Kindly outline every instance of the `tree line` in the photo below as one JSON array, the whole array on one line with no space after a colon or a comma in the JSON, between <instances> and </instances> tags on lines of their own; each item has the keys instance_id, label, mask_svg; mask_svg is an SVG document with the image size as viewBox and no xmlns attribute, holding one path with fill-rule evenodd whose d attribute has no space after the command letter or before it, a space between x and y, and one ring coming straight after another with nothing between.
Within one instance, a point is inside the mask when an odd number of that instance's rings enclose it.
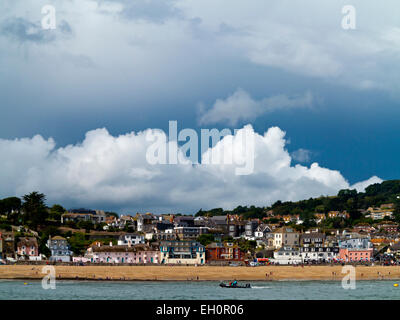
<instances>
[{"instance_id":1,"label":"tree line","mask_svg":"<svg viewBox=\"0 0 400 320\"><path fill-rule=\"evenodd\" d=\"M262 219L268 216L268 212L272 210L274 215L299 215L302 220L307 222L314 218L315 213L326 214L331 211L347 211L350 216L350 221L359 221L362 217L360 210L364 210L370 207L376 207L386 203L395 203L395 208L394 215L396 221L400 221L400 180L388 180L381 183L374 184L367 187L364 192L358 192L354 189L348 189L340 190L336 196L321 196L317 198L311 198L307 200L295 201L287 201L283 202L279 200L270 206L261 207L251 206L239 206L232 210L225 210L222 208L216 208L209 210L204 210L200 209L195 216L212 216L233 214L241 216L243 219L256 218Z\"/></svg>"}]
</instances>

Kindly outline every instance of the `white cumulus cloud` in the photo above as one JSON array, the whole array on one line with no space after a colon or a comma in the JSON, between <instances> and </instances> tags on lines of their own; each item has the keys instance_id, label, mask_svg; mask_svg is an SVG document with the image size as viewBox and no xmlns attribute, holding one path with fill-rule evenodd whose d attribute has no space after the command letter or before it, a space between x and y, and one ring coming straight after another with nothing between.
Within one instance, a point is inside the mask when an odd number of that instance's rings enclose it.
<instances>
[{"instance_id":1,"label":"white cumulus cloud","mask_svg":"<svg viewBox=\"0 0 400 320\"><path fill-rule=\"evenodd\" d=\"M312 152L311 151L306 149L301 148L291 153L293 160L303 163L306 163L310 161L311 159Z\"/></svg>"},{"instance_id":2,"label":"white cumulus cloud","mask_svg":"<svg viewBox=\"0 0 400 320\"><path fill-rule=\"evenodd\" d=\"M291 164L291 156L285 148L285 132L277 127L271 127L262 135L254 133L254 172L249 175L235 175L235 165L193 165L189 163L170 165L151 165L146 160L146 152L151 143L146 138L147 133L156 132L151 129L137 133L133 132L114 137L105 128L89 131L81 143L58 148L52 139L47 140L38 135L31 138L8 140L0 139L0 196L19 196L35 190L45 193L50 204L58 202L68 207L82 206L132 212L144 210L159 212L181 212L192 213L201 208L221 207L231 209L238 205L251 205L266 206L277 200L297 200L315 196L336 194L340 189L349 188L349 184L339 171L324 168L313 162L310 167ZM227 136L206 152L213 153L223 152L236 153L240 145L237 138L240 131L233 136ZM358 188L382 180L373 176L370 180L352 186Z\"/></svg>"},{"instance_id":3,"label":"white cumulus cloud","mask_svg":"<svg viewBox=\"0 0 400 320\"><path fill-rule=\"evenodd\" d=\"M365 188L373 184L380 183L384 181L380 178L376 176L372 176L372 177L364 181L363 181L356 183L349 188L354 189L355 189L359 192L365 192Z\"/></svg>"},{"instance_id":4,"label":"white cumulus cloud","mask_svg":"<svg viewBox=\"0 0 400 320\"><path fill-rule=\"evenodd\" d=\"M251 121L262 115L272 111L293 108L310 107L312 106L313 98L312 94L308 92L301 96L293 97L289 97L285 95L278 95L262 99L258 101L253 99L245 90L239 88L230 96L224 100L219 98L215 103L212 108L208 110L204 110L204 105L200 105L200 111L199 124L205 124L226 123L233 126L243 121Z\"/></svg>"}]
</instances>

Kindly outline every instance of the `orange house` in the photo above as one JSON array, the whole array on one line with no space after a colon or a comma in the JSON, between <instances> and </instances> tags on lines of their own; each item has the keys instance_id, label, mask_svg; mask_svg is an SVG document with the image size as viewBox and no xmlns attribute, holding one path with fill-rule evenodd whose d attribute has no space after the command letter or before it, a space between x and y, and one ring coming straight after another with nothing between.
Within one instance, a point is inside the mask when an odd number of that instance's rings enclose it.
<instances>
[{"instance_id":1,"label":"orange house","mask_svg":"<svg viewBox=\"0 0 400 320\"><path fill-rule=\"evenodd\" d=\"M358 249L344 248L340 248L338 258L342 260L347 262L366 261L370 261L373 256L373 250L372 248L368 249Z\"/></svg>"}]
</instances>

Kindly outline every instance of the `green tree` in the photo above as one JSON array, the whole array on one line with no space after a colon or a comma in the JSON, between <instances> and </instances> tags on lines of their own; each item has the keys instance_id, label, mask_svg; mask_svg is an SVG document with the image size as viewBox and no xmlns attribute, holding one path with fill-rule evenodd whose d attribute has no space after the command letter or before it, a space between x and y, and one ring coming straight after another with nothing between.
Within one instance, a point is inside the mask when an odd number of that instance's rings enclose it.
<instances>
[{"instance_id":1,"label":"green tree","mask_svg":"<svg viewBox=\"0 0 400 320\"><path fill-rule=\"evenodd\" d=\"M0 213L1 215L5 215L7 216L7 220L13 223L17 223L17 222L19 218L21 206L21 199L17 197L11 197L0 200Z\"/></svg>"},{"instance_id":2,"label":"green tree","mask_svg":"<svg viewBox=\"0 0 400 320\"><path fill-rule=\"evenodd\" d=\"M198 235L197 241L201 243L202 245L206 246L215 241L214 235L212 234L203 234L199 236Z\"/></svg>"},{"instance_id":3,"label":"green tree","mask_svg":"<svg viewBox=\"0 0 400 320\"><path fill-rule=\"evenodd\" d=\"M12 229L11 225L7 223L3 223L1 224L0 225L0 230L11 231Z\"/></svg>"},{"instance_id":4,"label":"green tree","mask_svg":"<svg viewBox=\"0 0 400 320\"><path fill-rule=\"evenodd\" d=\"M67 221L64 223L67 227L71 228L76 229L77 227L75 222L73 221Z\"/></svg>"},{"instance_id":5,"label":"green tree","mask_svg":"<svg viewBox=\"0 0 400 320\"><path fill-rule=\"evenodd\" d=\"M396 196L394 203L395 207L394 208L393 215L394 219L398 224L400 221L400 196Z\"/></svg>"},{"instance_id":6,"label":"green tree","mask_svg":"<svg viewBox=\"0 0 400 320\"><path fill-rule=\"evenodd\" d=\"M98 231L102 231L104 230L104 226L108 225L107 224L103 222L95 225L95 230Z\"/></svg>"},{"instance_id":7,"label":"green tree","mask_svg":"<svg viewBox=\"0 0 400 320\"><path fill-rule=\"evenodd\" d=\"M90 221L80 221L77 223L77 227L80 229L85 229L87 233L88 231L89 233L89 231L94 229L94 224Z\"/></svg>"},{"instance_id":8,"label":"green tree","mask_svg":"<svg viewBox=\"0 0 400 320\"><path fill-rule=\"evenodd\" d=\"M112 216L113 216L118 219L119 218L119 214L115 212L110 212L106 211L105 213L107 217Z\"/></svg>"},{"instance_id":9,"label":"green tree","mask_svg":"<svg viewBox=\"0 0 400 320\"><path fill-rule=\"evenodd\" d=\"M47 242L49 238L49 236L52 236L61 235L61 234L57 227L53 226L47 226L41 231L38 243L39 247L39 252L47 257L48 257L52 254L47 246Z\"/></svg>"},{"instance_id":10,"label":"green tree","mask_svg":"<svg viewBox=\"0 0 400 320\"><path fill-rule=\"evenodd\" d=\"M48 211L45 202L46 198L44 194L35 191L29 194L23 196L23 201L22 208L24 212L23 217L23 222L33 227L37 227L39 225L43 224L46 220L48 216Z\"/></svg>"},{"instance_id":11,"label":"green tree","mask_svg":"<svg viewBox=\"0 0 400 320\"><path fill-rule=\"evenodd\" d=\"M234 241L234 238L232 236L226 235L222 237L222 241L226 242L230 242Z\"/></svg>"},{"instance_id":12,"label":"green tree","mask_svg":"<svg viewBox=\"0 0 400 320\"><path fill-rule=\"evenodd\" d=\"M69 243L71 247L71 250L76 254L80 254L84 253L84 252L89 244L90 244L90 241L86 240L85 235L84 233L76 232L78 233L74 233L68 240Z\"/></svg>"},{"instance_id":13,"label":"green tree","mask_svg":"<svg viewBox=\"0 0 400 320\"><path fill-rule=\"evenodd\" d=\"M50 218L54 220L61 221L61 215L65 213L66 211L66 209L60 205L59 204L55 204L50 208L49 217Z\"/></svg>"},{"instance_id":14,"label":"green tree","mask_svg":"<svg viewBox=\"0 0 400 320\"><path fill-rule=\"evenodd\" d=\"M254 255L256 246L256 241L252 240L248 240L240 239L238 242L238 244L241 250L242 251L246 253L249 252L252 254L250 255Z\"/></svg>"}]
</instances>

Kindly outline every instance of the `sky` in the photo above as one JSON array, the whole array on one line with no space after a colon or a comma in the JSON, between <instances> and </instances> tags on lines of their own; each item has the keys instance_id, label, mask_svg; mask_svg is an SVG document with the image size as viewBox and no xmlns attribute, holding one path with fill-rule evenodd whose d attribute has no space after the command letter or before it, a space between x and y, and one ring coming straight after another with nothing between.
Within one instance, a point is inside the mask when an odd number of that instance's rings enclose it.
<instances>
[{"instance_id":1,"label":"sky","mask_svg":"<svg viewBox=\"0 0 400 320\"><path fill-rule=\"evenodd\" d=\"M348 1L337 0L323 3L317 0L251 0L247 1L193 0L1 0L0 9L0 197L19 196L34 190L45 193L49 204L60 203L68 208L84 207L130 213L149 211L159 213L177 212L191 213L216 207L231 209L239 205L267 206L278 200L295 200L337 193L340 189L354 187L361 191L370 183L399 178L400 60L400 3L395 1L352 0L355 11L355 29L344 29L342 23L347 14L342 11ZM208 150L212 154L225 145L225 152L235 154L241 149L237 133L249 128L254 138L254 171L248 175L236 175L235 165L148 164L146 153L151 143L145 138L149 134L165 131L162 142L169 147L168 130L170 121L177 121L178 131L189 127L199 134L201 129L229 129L233 133ZM56 29L42 29L42 8L51 4L56 10Z\"/></svg>"}]
</instances>

